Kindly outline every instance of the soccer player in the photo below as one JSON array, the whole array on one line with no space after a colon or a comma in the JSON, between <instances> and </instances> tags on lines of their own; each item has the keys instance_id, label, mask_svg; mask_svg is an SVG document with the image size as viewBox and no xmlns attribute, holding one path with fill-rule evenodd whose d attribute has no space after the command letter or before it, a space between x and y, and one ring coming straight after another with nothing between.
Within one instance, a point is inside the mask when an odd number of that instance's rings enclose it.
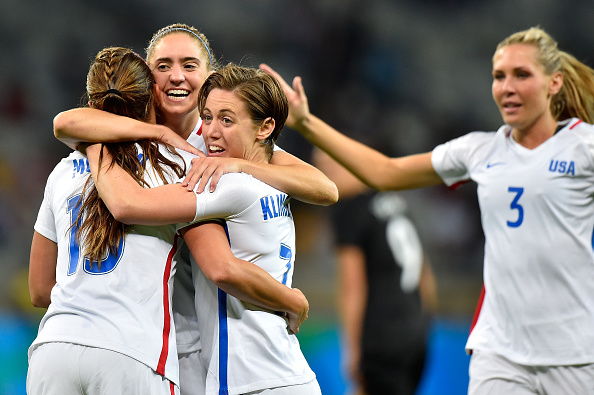
<instances>
[{"instance_id":1,"label":"soccer player","mask_svg":"<svg viewBox=\"0 0 594 395\"><path fill-rule=\"evenodd\" d=\"M264 269L281 284L290 286L295 264L295 233L288 195L244 173L223 175L215 191L198 194L188 193L182 185L168 185L160 188L146 189L139 186L121 168L104 166L95 177L99 192L114 215L130 223L141 221L154 224L187 221L196 222L215 219L224 219L232 251L236 257L252 262ZM207 279L207 274L193 265L193 276L196 293L195 299L202 344L202 360L207 369L206 394L227 393L236 394L261 392L294 395L320 394L320 388L300 349L297 338L289 331L284 317L271 310L265 310L228 295ZM204 123L203 134L209 156L237 158L257 163L267 163L272 155L274 143L284 124L288 113L287 99L281 87L274 78L258 70L229 64L209 76L200 91L199 106ZM202 226L182 227L181 233L188 242L193 255L192 241L201 239L193 236ZM95 172L97 151L88 153L92 171ZM207 253L197 249L195 259Z\"/></svg>"},{"instance_id":2,"label":"soccer player","mask_svg":"<svg viewBox=\"0 0 594 395\"><path fill-rule=\"evenodd\" d=\"M468 180L477 182L483 229L486 238L484 265L484 303L466 346L471 352L469 393L475 395L488 393L507 394L584 394L592 391L594 380L594 257L592 250L592 234L594 226L594 126L594 70L558 48L557 42L541 28L531 28L511 35L500 43L494 52L492 94L504 122L497 132L473 132L438 146L431 152L399 158L390 158L340 133L310 113L300 79L296 78L292 88L267 66L261 66L282 81L291 106L291 126L315 145L324 150L368 185L379 190L400 190L445 183L451 187Z\"/></svg>"},{"instance_id":3,"label":"soccer player","mask_svg":"<svg viewBox=\"0 0 594 395\"><path fill-rule=\"evenodd\" d=\"M31 251L30 274L30 292L34 305L50 306L40 325L39 333L30 349L30 367L28 375L28 393L149 394L177 393L179 384L175 334L171 309L173 275L176 269L176 252L180 244L175 225L128 227L114 219L100 199L89 175L90 167L84 156L76 151L58 164L50 175L36 225ZM224 230L220 225L209 223L199 227L208 235L193 241L192 247L213 253L208 260L198 259L208 276L221 288L254 304L287 313L289 327L294 331L307 316L309 305L302 294L279 283L259 267L239 260L232 255ZM90 106L147 121L154 120L153 101L153 75L144 60L130 50L118 47L105 49L98 54L89 72L87 86ZM144 140L134 143L119 143L106 146L106 155L134 177L133 182L149 187L171 182L180 182L189 163L166 147L153 141ZM46 295L51 287L51 298Z\"/></svg>"},{"instance_id":4,"label":"soccer player","mask_svg":"<svg viewBox=\"0 0 594 395\"><path fill-rule=\"evenodd\" d=\"M161 28L152 37L146 51L146 58L155 78L157 89L157 124L151 125L128 118L90 108L81 108L62 112L54 118L54 134L74 150L80 142L115 142L151 138L163 141L193 153L206 152L202 132L202 122L197 106L197 98L200 88L209 74L218 68L216 57L206 36L195 28L186 24L176 23ZM202 176L202 183L197 186L200 192L213 173L213 189L222 172L239 171L248 173L265 182L276 187L295 198L310 203L326 205L336 202L338 195L335 185L314 167L281 150L275 150L270 163L257 163L246 161L226 161L202 157L192 168L193 173L188 176L188 188L192 189ZM200 339L194 308L194 290L192 285L190 256L184 245L179 254L178 270L175 276L175 288L173 308L177 331L178 350L180 358L181 395L196 395L195 388L201 388L203 379L200 374L205 370L199 367ZM182 263L184 257L190 257Z\"/></svg>"}]
</instances>

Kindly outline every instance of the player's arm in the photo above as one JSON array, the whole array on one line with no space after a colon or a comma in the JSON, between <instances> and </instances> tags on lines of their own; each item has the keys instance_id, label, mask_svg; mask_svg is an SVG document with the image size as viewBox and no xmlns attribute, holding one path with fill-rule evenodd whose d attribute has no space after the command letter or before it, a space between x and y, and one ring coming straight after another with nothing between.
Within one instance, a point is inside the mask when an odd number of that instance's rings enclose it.
<instances>
[{"instance_id":1,"label":"player's arm","mask_svg":"<svg viewBox=\"0 0 594 395\"><path fill-rule=\"evenodd\" d=\"M201 193L210 179L210 192L214 191L220 178L224 174L234 172L244 172L286 193L296 199L308 203L325 206L336 203L338 199L338 191L335 184L319 170L311 165L286 152L278 150L274 152L270 163L258 163L236 158L214 158L202 157L192 160L192 166L182 184L190 190L197 184L196 192Z\"/></svg>"},{"instance_id":2,"label":"player's arm","mask_svg":"<svg viewBox=\"0 0 594 395\"><path fill-rule=\"evenodd\" d=\"M424 255L419 284L419 292L421 300L421 303L423 310L429 313L435 313L438 308L438 304L437 283L433 269L428 257Z\"/></svg>"},{"instance_id":3,"label":"player's arm","mask_svg":"<svg viewBox=\"0 0 594 395\"><path fill-rule=\"evenodd\" d=\"M51 240L46 238L36 231L34 231L30 253L29 272L28 279L29 291L32 304L36 307L47 308L50 304L50 299L51 291L56 282L56 269L58 249L56 243Z\"/></svg>"},{"instance_id":4,"label":"player's arm","mask_svg":"<svg viewBox=\"0 0 594 395\"><path fill-rule=\"evenodd\" d=\"M112 158L106 149L103 149L103 158L99 168L99 157L102 144L94 144L86 148L90 168L98 193L116 220L126 224L155 225L190 222L194 219L196 212L196 199L193 191L188 191L179 184L173 184L165 185L154 188L142 188L129 174L116 164L112 164Z\"/></svg>"},{"instance_id":5,"label":"player's arm","mask_svg":"<svg viewBox=\"0 0 594 395\"><path fill-rule=\"evenodd\" d=\"M325 206L336 203L339 197L336 185L318 169L293 155L283 151L274 151L270 164L260 166L258 163L250 162L246 172L284 192L298 200L308 203Z\"/></svg>"},{"instance_id":6,"label":"player's arm","mask_svg":"<svg viewBox=\"0 0 594 395\"><path fill-rule=\"evenodd\" d=\"M112 142L133 141L145 139L158 140L184 150L196 154L200 153L183 138L165 126L144 122L127 117L92 108L78 108L59 113L54 119L53 124L55 137L73 149L77 149L78 145L83 142L95 143L100 142Z\"/></svg>"},{"instance_id":7,"label":"player's arm","mask_svg":"<svg viewBox=\"0 0 594 395\"><path fill-rule=\"evenodd\" d=\"M391 158L355 140L340 133L317 117L311 115L294 127L310 142L326 152L368 186L379 191L411 189L440 184L442 180L435 171L432 165L430 152L397 158Z\"/></svg>"},{"instance_id":8,"label":"player's arm","mask_svg":"<svg viewBox=\"0 0 594 395\"><path fill-rule=\"evenodd\" d=\"M338 199L338 191L335 184L318 169L306 162L284 151L274 151L271 163L258 163L236 158L201 158L192 160L192 166L182 185L187 186L190 191L198 182L197 193L201 193L210 179L210 192L214 191L221 176L227 173L247 173L298 200L303 202L325 206L336 203Z\"/></svg>"},{"instance_id":9,"label":"player's arm","mask_svg":"<svg viewBox=\"0 0 594 395\"><path fill-rule=\"evenodd\" d=\"M431 161L431 153L427 153L398 158L391 158L357 141L342 134L317 117L310 113L307 98L300 77L295 77L292 88L278 73L263 63L261 69L278 79L286 94L289 102L289 115L286 124L299 132L311 143L327 153L361 180L370 187L379 190L395 190L408 189L439 184L443 181L434 170Z\"/></svg>"},{"instance_id":10,"label":"player's arm","mask_svg":"<svg viewBox=\"0 0 594 395\"><path fill-rule=\"evenodd\" d=\"M207 222L183 228L180 232L195 260L208 279L225 292L247 302L269 310L287 313L289 320L289 329L295 333L299 332L299 326L308 317L309 303L303 294L297 289L292 289L275 280L270 274L261 268L249 262L236 258L231 251L226 233L223 227L217 223Z\"/></svg>"},{"instance_id":11,"label":"player's arm","mask_svg":"<svg viewBox=\"0 0 594 395\"><path fill-rule=\"evenodd\" d=\"M339 294L339 307L345 335L346 345L349 351L349 359L348 363L349 373L352 379L357 385L361 385L361 373L359 367L361 352L362 331L368 291L367 286L367 277L365 269L365 258L364 253L360 247L353 245L343 245L338 248L339 278L338 284Z\"/></svg>"}]
</instances>

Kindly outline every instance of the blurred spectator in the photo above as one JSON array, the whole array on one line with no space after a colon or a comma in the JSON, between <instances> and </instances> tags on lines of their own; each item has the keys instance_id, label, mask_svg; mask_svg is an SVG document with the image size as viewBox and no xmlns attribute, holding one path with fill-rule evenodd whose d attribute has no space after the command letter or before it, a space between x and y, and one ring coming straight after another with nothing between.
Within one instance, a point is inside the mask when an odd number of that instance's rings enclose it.
<instances>
[{"instance_id":1,"label":"blurred spectator","mask_svg":"<svg viewBox=\"0 0 594 395\"><path fill-rule=\"evenodd\" d=\"M413 224L406 216L406 201L396 192L379 193L370 190L350 173L327 155L315 150L314 163L336 183L341 197L339 202L331 207L335 234L339 268L338 297L346 346L347 366L355 394L369 394L414 395L420 382L426 360L429 325L429 312L434 312L437 305L436 285L432 270L424 252L418 235Z\"/></svg>"}]
</instances>

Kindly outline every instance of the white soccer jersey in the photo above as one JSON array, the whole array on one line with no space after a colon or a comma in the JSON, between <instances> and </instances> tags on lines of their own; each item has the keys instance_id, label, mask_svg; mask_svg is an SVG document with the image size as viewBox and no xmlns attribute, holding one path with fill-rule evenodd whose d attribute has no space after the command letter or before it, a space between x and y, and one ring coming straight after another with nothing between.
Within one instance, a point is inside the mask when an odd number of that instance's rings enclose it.
<instances>
[{"instance_id":1,"label":"white soccer jersey","mask_svg":"<svg viewBox=\"0 0 594 395\"><path fill-rule=\"evenodd\" d=\"M176 330L177 346L179 354L184 353L194 352L201 349L200 339L200 335L194 303L194 288L192 280L192 271L190 259L190 254L187 247L184 243L176 257L178 264L178 269L175 276L174 283L173 306L173 314ZM187 140L192 146L206 153L205 143L202 135L202 121L200 118ZM184 388L182 383L182 392L185 392Z\"/></svg>"},{"instance_id":2,"label":"white soccer jersey","mask_svg":"<svg viewBox=\"0 0 594 395\"><path fill-rule=\"evenodd\" d=\"M38 335L29 350L29 356L38 345L48 342L66 342L107 349L127 355L145 364L179 386L175 333L170 305L175 264L173 257L181 241L176 235L176 225L150 227L146 226L134 226L124 239L116 255L110 254L100 265L90 266L88 260L84 259L74 236L74 228L70 228L78 213L76 203L80 198L83 184L90 174L87 158L77 152L73 152L59 163L49 176L44 197L35 226L35 230L58 244L58 256L56 272L56 283L51 293L51 303L40 324ZM163 183L155 177L148 178L152 173L148 168L146 180L152 187ZM172 182L178 181L172 174Z\"/></svg>"},{"instance_id":3,"label":"white soccer jersey","mask_svg":"<svg viewBox=\"0 0 594 395\"><path fill-rule=\"evenodd\" d=\"M484 276L485 296L477 323L470 335L466 347L500 354L516 363L530 365L568 365L594 363L594 257L592 247L594 223L594 127L574 119L561 123L562 127L555 135L533 150L526 149L513 140L510 126L503 126L496 132L474 132L436 147L432 154L432 165L448 186L469 179L478 183L478 195L485 238Z\"/></svg>"},{"instance_id":4,"label":"white soccer jersey","mask_svg":"<svg viewBox=\"0 0 594 395\"><path fill-rule=\"evenodd\" d=\"M204 139L202 136L202 127L203 123L200 117L194 129L190 135L187 139L188 143L189 143L196 148L200 150L204 153L206 154L206 148L205 144Z\"/></svg>"},{"instance_id":5,"label":"white soccer jersey","mask_svg":"<svg viewBox=\"0 0 594 395\"><path fill-rule=\"evenodd\" d=\"M208 366L206 394L228 393L237 394L269 388L307 383L316 377L301 352L296 336L288 332L286 319L275 313L241 301L223 292L207 279L194 262L192 266L196 296L196 307L201 335L203 363ZM287 195L247 174L237 173L223 175L215 192L198 194L196 220L225 218L231 249L236 257L254 263L268 272L279 281L290 287L294 268L295 242L294 224Z\"/></svg>"},{"instance_id":6,"label":"white soccer jersey","mask_svg":"<svg viewBox=\"0 0 594 395\"><path fill-rule=\"evenodd\" d=\"M178 352L183 353L193 352L201 349L199 324L197 318L194 306L194 287L192 283L191 264L195 265L195 261L189 262L189 252L185 243L181 248L177 256L178 266L178 270L175 277L175 290L173 298L173 307L174 319L176 327ZM205 153L207 153L205 142L202 135L202 121L200 118L187 140L191 145ZM274 150L284 151L280 148L275 146Z\"/></svg>"}]
</instances>

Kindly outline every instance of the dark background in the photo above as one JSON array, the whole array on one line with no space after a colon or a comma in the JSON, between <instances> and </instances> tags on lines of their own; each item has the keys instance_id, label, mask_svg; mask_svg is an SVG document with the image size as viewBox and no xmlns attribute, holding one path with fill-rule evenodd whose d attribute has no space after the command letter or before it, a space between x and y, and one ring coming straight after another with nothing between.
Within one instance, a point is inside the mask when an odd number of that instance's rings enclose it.
<instances>
[{"instance_id":1,"label":"dark background","mask_svg":"<svg viewBox=\"0 0 594 395\"><path fill-rule=\"evenodd\" d=\"M491 97L491 57L498 42L515 31L539 25L555 37L561 47L589 65L594 65L594 3L590 0L422 0L322 0L318 1L252 0L185 1L127 0L81 1L3 0L0 4L0 250L0 367L0 394L23 394L26 350L34 336L41 312L30 307L26 279L31 235L47 176L60 158L67 155L70 150L52 137L52 118L59 112L79 105L85 91L85 78L91 59L103 47L117 45L130 47L142 55L153 32L170 23L184 22L205 32L220 63L234 62L251 67L265 61L290 81L296 75L302 75L312 112L340 130L393 156L429 151L436 145L473 130L496 130L502 121ZM463 342L481 286L483 239L474 185L467 185L454 193L442 186L404 193L437 276L439 296L438 325L459 328L461 345L455 348L464 365ZM335 288L335 260L332 248L333 237L326 209L297 203L292 204L298 231L298 251L294 283L310 298L311 314L303 329L302 342L304 351L330 347L325 355L340 354ZM285 128L278 145L309 162L312 147L293 130ZM327 382L326 373L312 362L326 395L340 394L345 387ZM467 381L465 367L452 374ZM339 372L338 356L330 363Z\"/></svg>"}]
</instances>

